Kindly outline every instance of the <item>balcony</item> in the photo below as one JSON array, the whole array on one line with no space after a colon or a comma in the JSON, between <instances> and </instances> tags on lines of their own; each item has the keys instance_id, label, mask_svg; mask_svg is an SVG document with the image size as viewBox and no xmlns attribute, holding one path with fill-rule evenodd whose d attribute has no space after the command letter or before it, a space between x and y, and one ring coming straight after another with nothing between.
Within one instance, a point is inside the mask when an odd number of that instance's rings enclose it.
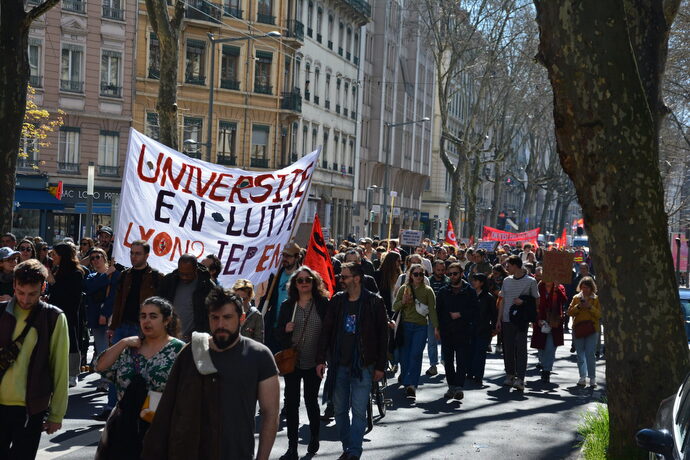
<instances>
[{"instance_id":1,"label":"balcony","mask_svg":"<svg viewBox=\"0 0 690 460\"><path fill-rule=\"evenodd\" d=\"M268 168L269 166L269 160L266 158L256 158L252 157L251 160L250 165L251 167L264 168Z\"/></svg>"},{"instance_id":2,"label":"balcony","mask_svg":"<svg viewBox=\"0 0 690 460\"><path fill-rule=\"evenodd\" d=\"M98 165L98 175L100 176L111 177L119 177L119 168L118 166L114 166Z\"/></svg>"},{"instance_id":3,"label":"balcony","mask_svg":"<svg viewBox=\"0 0 690 460\"><path fill-rule=\"evenodd\" d=\"M343 49L344 48L340 47L338 49L338 54L341 56L343 56Z\"/></svg>"},{"instance_id":4,"label":"balcony","mask_svg":"<svg viewBox=\"0 0 690 460\"><path fill-rule=\"evenodd\" d=\"M124 10L120 8L114 8L109 6L103 5L102 8L102 17L104 18L116 20L121 21L124 19Z\"/></svg>"},{"instance_id":5,"label":"balcony","mask_svg":"<svg viewBox=\"0 0 690 460\"><path fill-rule=\"evenodd\" d=\"M346 4L350 6L356 12L368 18L372 17L371 16L371 6L367 1L363 0L343 0Z\"/></svg>"},{"instance_id":6,"label":"balcony","mask_svg":"<svg viewBox=\"0 0 690 460\"><path fill-rule=\"evenodd\" d=\"M64 162L59 162L58 160L57 165L58 172L68 174L80 174L80 163Z\"/></svg>"},{"instance_id":7,"label":"balcony","mask_svg":"<svg viewBox=\"0 0 690 460\"><path fill-rule=\"evenodd\" d=\"M107 83L101 82L100 89L100 95L108 97L121 98L121 91L122 87Z\"/></svg>"},{"instance_id":8,"label":"balcony","mask_svg":"<svg viewBox=\"0 0 690 460\"><path fill-rule=\"evenodd\" d=\"M322 43L322 34L317 34L316 39L318 43Z\"/></svg>"},{"instance_id":9,"label":"balcony","mask_svg":"<svg viewBox=\"0 0 690 460\"><path fill-rule=\"evenodd\" d=\"M307 30L307 36L311 38L312 36L313 38L313 29L310 27L308 27Z\"/></svg>"},{"instance_id":10,"label":"balcony","mask_svg":"<svg viewBox=\"0 0 690 460\"><path fill-rule=\"evenodd\" d=\"M184 153L184 154L191 158L200 159L201 159L201 151L199 150L187 150L182 152Z\"/></svg>"},{"instance_id":11,"label":"balcony","mask_svg":"<svg viewBox=\"0 0 690 460\"><path fill-rule=\"evenodd\" d=\"M267 14L257 13L257 22L265 24L275 25L275 16L269 15Z\"/></svg>"},{"instance_id":12,"label":"balcony","mask_svg":"<svg viewBox=\"0 0 690 460\"><path fill-rule=\"evenodd\" d=\"M330 100L325 100L324 105L324 106L326 109L330 109Z\"/></svg>"},{"instance_id":13,"label":"balcony","mask_svg":"<svg viewBox=\"0 0 690 460\"><path fill-rule=\"evenodd\" d=\"M157 67L150 66L148 70L148 78L153 79L160 79L160 69Z\"/></svg>"},{"instance_id":14,"label":"balcony","mask_svg":"<svg viewBox=\"0 0 690 460\"><path fill-rule=\"evenodd\" d=\"M342 107L338 104L336 104L335 109L336 113L339 114L340 114L341 108Z\"/></svg>"},{"instance_id":15,"label":"balcony","mask_svg":"<svg viewBox=\"0 0 690 460\"><path fill-rule=\"evenodd\" d=\"M328 169L328 161L324 159L322 162L322 168L324 169Z\"/></svg>"},{"instance_id":16,"label":"balcony","mask_svg":"<svg viewBox=\"0 0 690 460\"><path fill-rule=\"evenodd\" d=\"M29 79L29 85L33 87L34 88L41 88L43 87L42 80L42 76L35 75L31 75Z\"/></svg>"},{"instance_id":17,"label":"balcony","mask_svg":"<svg viewBox=\"0 0 690 460\"><path fill-rule=\"evenodd\" d=\"M62 9L65 11L75 12L84 14L85 10L86 2L81 0L63 0L63 5Z\"/></svg>"},{"instance_id":18,"label":"balcony","mask_svg":"<svg viewBox=\"0 0 690 460\"><path fill-rule=\"evenodd\" d=\"M332 170L337 171L338 171L339 167L338 169L338 165L337 163L333 163L332 166Z\"/></svg>"},{"instance_id":19,"label":"balcony","mask_svg":"<svg viewBox=\"0 0 690 460\"><path fill-rule=\"evenodd\" d=\"M220 4L213 3L203 0L201 1L197 0L195 1L191 1L186 5L185 14L185 18L216 23L223 23L221 18L225 8Z\"/></svg>"},{"instance_id":20,"label":"balcony","mask_svg":"<svg viewBox=\"0 0 690 460\"><path fill-rule=\"evenodd\" d=\"M304 41L304 24L296 19L291 19L287 21L287 37L294 38L299 41Z\"/></svg>"},{"instance_id":21,"label":"balcony","mask_svg":"<svg viewBox=\"0 0 690 460\"><path fill-rule=\"evenodd\" d=\"M255 84L254 91L255 93L262 94L271 95L272 93L272 87L271 85L267 85Z\"/></svg>"},{"instance_id":22,"label":"balcony","mask_svg":"<svg viewBox=\"0 0 690 460\"><path fill-rule=\"evenodd\" d=\"M218 154L217 159L217 164L229 166L236 166L237 162L237 157L234 155L226 155Z\"/></svg>"},{"instance_id":23,"label":"balcony","mask_svg":"<svg viewBox=\"0 0 690 460\"><path fill-rule=\"evenodd\" d=\"M318 105L320 102L320 97L315 95L313 99L314 104Z\"/></svg>"},{"instance_id":24,"label":"balcony","mask_svg":"<svg viewBox=\"0 0 690 460\"><path fill-rule=\"evenodd\" d=\"M233 17L238 19L242 19L243 17L243 10L237 7L232 6L228 5L224 5L224 15L226 16Z\"/></svg>"},{"instance_id":25,"label":"balcony","mask_svg":"<svg viewBox=\"0 0 690 460\"><path fill-rule=\"evenodd\" d=\"M302 101L301 96L298 89L296 89L291 92L283 92L281 95L281 109L286 110L290 110L296 112L301 112L302 106Z\"/></svg>"},{"instance_id":26,"label":"balcony","mask_svg":"<svg viewBox=\"0 0 690 460\"><path fill-rule=\"evenodd\" d=\"M205 85L205 76L201 75L186 75L185 78L185 83L189 84L200 85Z\"/></svg>"},{"instance_id":27,"label":"balcony","mask_svg":"<svg viewBox=\"0 0 690 460\"><path fill-rule=\"evenodd\" d=\"M346 174L347 170L347 167L345 165L341 165L340 168L341 175L342 174Z\"/></svg>"},{"instance_id":28,"label":"balcony","mask_svg":"<svg viewBox=\"0 0 690 460\"><path fill-rule=\"evenodd\" d=\"M327 45L328 49L333 50L333 42L330 40L328 40Z\"/></svg>"},{"instance_id":29,"label":"balcony","mask_svg":"<svg viewBox=\"0 0 690 460\"><path fill-rule=\"evenodd\" d=\"M240 83L238 80L223 78L221 78L220 83L220 87L224 89L235 90L239 90L240 88Z\"/></svg>"},{"instance_id":30,"label":"balcony","mask_svg":"<svg viewBox=\"0 0 690 460\"><path fill-rule=\"evenodd\" d=\"M305 90L304 98L306 101L310 101L311 97L310 92L308 89L306 92Z\"/></svg>"},{"instance_id":31,"label":"balcony","mask_svg":"<svg viewBox=\"0 0 690 460\"><path fill-rule=\"evenodd\" d=\"M78 93L83 93L83 88L84 82L75 80L64 80L60 79L60 89L63 91Z\"/></svg>"}]
</instances>

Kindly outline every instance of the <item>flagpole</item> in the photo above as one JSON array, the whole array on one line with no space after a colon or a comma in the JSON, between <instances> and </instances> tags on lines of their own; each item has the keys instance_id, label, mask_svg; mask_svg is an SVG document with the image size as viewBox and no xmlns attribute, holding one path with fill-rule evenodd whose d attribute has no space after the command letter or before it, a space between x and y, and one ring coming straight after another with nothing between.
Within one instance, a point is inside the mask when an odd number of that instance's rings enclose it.
<instances>
[{"instance_id":1,"label":"flagpole","mask_svg":"<svg viewBox=\"0 0 690 460\"><path fill-rule=\"evenodd\" d=\"M387 245L387 253L390 249L390 243L392 227L392 220L393 215L392 215L394 207L394 202L397 195L397 192L392 191L390 192L391 198L391 204L390 208L391 212L389 218Z\"/></svg>"},{"instance_id":2,"label":"flagpole","mask_svg":"<svg viewBox=\"0 0 690 460\"><path fill-rule=\"evenodd\" d=\"M320 157L322 147L318 147L318 154L315 161L313 170L310 176L308 184L304 192L305 194L300 202L292 227L289 239L287 240L288 244L290 243L298 226L298 222L301 215L303 205L308 199L309 194L315 170ZM265 317L268 306L268 303L278 281L278 276L274 276L273 279L261 306L261 314ZM277 272L273 274L277 275Z\"/></svg>"}]
</instances>

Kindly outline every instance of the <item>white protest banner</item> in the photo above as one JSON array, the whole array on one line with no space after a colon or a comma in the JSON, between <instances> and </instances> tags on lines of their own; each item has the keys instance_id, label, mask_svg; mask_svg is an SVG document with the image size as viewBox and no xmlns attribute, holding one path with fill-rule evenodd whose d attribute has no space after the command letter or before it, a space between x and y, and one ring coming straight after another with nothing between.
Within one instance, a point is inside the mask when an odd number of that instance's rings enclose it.
<instances>
[{"instance_id":1,"label":"white protest banner","mask_svg":"<svg viewBox=\"0 0 690 460\"><path fill-rule=\"evenodd\" d=\"M423 232L419 230L401 230L399 238L399 246L408 246L415 247L421 244L423 237Z\"/></svg>"},{"instance_id":2,"label":"white protest banner","mask_svg":"<svg viewBox=\"0 0 690 460\"><path fill-rule=\"evenodd\" d=\"M266 280L279 267L282 249L287 244L294 224L298 221L301 200L306 198L320 150L315 151L283 169L275 171L246 171L222 166L191 158L131 129L127 159L125 165L116 238L113 255L117 262L128 265L130 244L136 240L147 240L151 246L148 263L163 273L168 273L177 268L177 260L181 254L189 253L201 260L209 253L220 257L222 268L218 279L223 286L230 286L239 278L247 279L256 285Z\"/></svg>"}]
</instances>

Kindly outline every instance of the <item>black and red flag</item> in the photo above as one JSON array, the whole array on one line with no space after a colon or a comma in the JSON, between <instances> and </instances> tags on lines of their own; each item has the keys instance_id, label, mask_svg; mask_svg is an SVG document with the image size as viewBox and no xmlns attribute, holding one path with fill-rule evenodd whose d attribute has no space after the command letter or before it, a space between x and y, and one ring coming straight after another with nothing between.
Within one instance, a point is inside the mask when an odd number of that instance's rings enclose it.
<instances>
[{"instance_id":1,"label":"black and red flag","mask_svg":"<svg viewBox=\"0 0 690 460\"><path fill-rule=\"evenodd\" d=\"M303 264L307 266L320 274L323 279L325 287L329 292L331 297L336 291L336 285L335 274L331 259L326 246L323 235L318 214L315 214L312 230Z\"/></svg>"}]
</instances>

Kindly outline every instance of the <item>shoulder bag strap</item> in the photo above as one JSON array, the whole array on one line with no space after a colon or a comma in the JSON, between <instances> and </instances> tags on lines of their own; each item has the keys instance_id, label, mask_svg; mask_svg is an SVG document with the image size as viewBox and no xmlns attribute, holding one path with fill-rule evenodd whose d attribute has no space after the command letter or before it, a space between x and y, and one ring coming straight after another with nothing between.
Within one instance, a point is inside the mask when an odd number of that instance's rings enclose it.
<instances>
[{"instance_id":1,"label":"shoulder bag strap","mask_svg":"<svg viewBox=\"0 0 690 460\"><path fill-rule=\"evenodd\" d=\"M315 307L314 301L312 299L312 304L309 313L308 313L303 325L300 338L297 342L298 346L303 341L309 319ZM298 302L296 302L295 305L295 309L293 313L293 322L294 320L295 313L297 308L299 308Z\"/></svg>"}]
</instances>

